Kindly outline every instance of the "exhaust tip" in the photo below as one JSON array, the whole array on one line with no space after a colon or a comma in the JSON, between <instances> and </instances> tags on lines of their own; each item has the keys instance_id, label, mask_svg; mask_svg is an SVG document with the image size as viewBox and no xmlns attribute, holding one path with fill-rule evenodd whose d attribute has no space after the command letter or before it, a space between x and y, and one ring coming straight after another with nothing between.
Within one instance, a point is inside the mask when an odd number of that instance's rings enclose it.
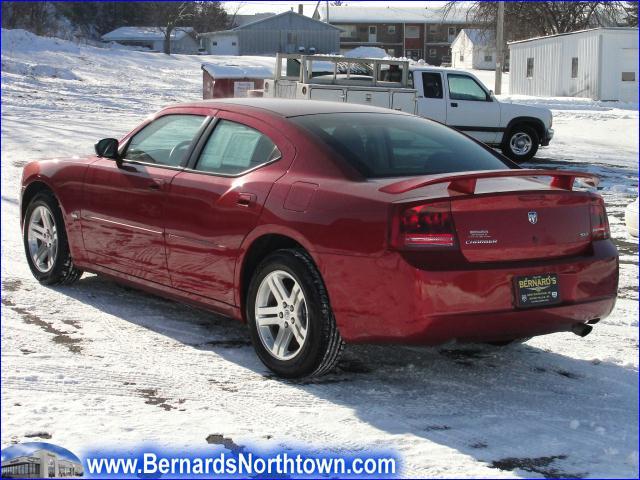
<instances>
[{"instance_id":1,"label":"exhaust tip","mask_svg":"<svg viewBox=\"0 0 640 480\"><path fill-rule=\"evenodd\" d=\"M584 337L588 335L593 329L594 328L590 325L579 323L578 324L574 324L571 329L572 332L577 335L581 337Z\"/></svg>"}]
</instances>

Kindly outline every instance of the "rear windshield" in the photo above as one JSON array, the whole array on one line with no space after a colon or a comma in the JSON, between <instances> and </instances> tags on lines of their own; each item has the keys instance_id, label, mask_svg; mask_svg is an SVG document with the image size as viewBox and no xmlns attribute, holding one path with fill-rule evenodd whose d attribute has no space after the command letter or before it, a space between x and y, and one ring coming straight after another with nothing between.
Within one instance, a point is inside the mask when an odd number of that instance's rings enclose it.
<instances>
[{"instance_id":1,"label":"rear windshield","mask_svg":"<svg viewBox=\"0 0 640 480\"><path fill-rule=\"evenodd\" d=\"M480 170L489 170L511 168L496 155L459 133L438 123L418 117L393 114L363 113L334 113L309 115L290 118L290 120L313 133L337 152L348 162L367 178L423 175Z\"/></svg>"}]
</instances>

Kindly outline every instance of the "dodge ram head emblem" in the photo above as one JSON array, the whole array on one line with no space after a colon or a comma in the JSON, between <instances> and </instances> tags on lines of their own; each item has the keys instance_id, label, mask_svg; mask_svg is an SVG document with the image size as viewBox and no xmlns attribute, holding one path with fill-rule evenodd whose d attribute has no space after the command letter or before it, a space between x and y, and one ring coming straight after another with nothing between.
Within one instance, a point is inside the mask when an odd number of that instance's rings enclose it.
<instances>
[{"instance_id":1,"label":"dodge ram head emblem","mask_svg":"<svg viewBox=\"0 0 640 480\"><path fill-rule=\"evenodd\" d=\"M531 224L536 224L538 220L538 215L536 211L532 211L528 212L528 219Z\"/></svg>"}]
</instances>

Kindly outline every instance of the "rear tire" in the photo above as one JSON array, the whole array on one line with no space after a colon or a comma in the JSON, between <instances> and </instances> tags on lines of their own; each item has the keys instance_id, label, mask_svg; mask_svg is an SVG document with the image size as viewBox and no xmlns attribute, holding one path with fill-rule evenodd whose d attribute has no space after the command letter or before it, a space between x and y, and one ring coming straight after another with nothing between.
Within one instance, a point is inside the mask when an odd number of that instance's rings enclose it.
<instances>
[{"instance_id":1,"label":"rear tire","mask_svg":"<svg viewBox=\"0 0 640 480\"><path fill-rule=\"evenodd\" d=\"M516 125L507 134L503 141L501 149L504 154L513 161L518 163L527 161L534 157L538 149L540 141L539 136L535 129L527 125Z\"/></svg>"},{"instance_id":2,"label":"rear tire","mask_svg":"<svg viewBox=\"0 0 640 480\"><path fill-rule=\"evenodd\" d=\"M75 267L72 260L62 215L58 202L54 195L48 191L44 191L37 194L28 205L23 222L23 242L28 263L33 275L43 285L72 284L80 278L83 272Z\"/></svg>"},{"instance_id":3,"label":"rear tire","mask_svg":"<svg viewBox=\"0 0 640 480\"><path fill-rule=\"evenodd\" d=\"M263 260L254 273L250 284L246 301L245 310L253 345L260 360L271 370L280 376L288 378L323 375L330 372L335 366L342 351L344 344L337 329L324 283L317 269L307 253L297 249L285 249L276 251Z\"/></svg>"}]
</instances>

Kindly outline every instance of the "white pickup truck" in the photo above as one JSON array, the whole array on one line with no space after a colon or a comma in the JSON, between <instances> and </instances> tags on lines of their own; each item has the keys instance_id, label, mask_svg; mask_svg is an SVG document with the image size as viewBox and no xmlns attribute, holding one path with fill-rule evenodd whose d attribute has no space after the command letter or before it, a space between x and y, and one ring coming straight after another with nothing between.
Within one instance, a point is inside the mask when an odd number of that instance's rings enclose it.
<instances>
[{"instance_id":1,"label":"white pickup truck","mask_svg":"<svg viewBox=\"0 0 640 480\"><path fill-rule=\"evenodd\" d=\"M540 146L548 145L553 136L552 113L548 109L498 101L476 76L466 71L411 63L406 61L382 59L356 59L337 56L303 55L278 55L274 79L267 79L264 83L264 96L361 103L410 112L445 124L463 132L488 145L500 148L505 155L517 162L529 160L534 156Z\"/></svg>"}]
</instances>

